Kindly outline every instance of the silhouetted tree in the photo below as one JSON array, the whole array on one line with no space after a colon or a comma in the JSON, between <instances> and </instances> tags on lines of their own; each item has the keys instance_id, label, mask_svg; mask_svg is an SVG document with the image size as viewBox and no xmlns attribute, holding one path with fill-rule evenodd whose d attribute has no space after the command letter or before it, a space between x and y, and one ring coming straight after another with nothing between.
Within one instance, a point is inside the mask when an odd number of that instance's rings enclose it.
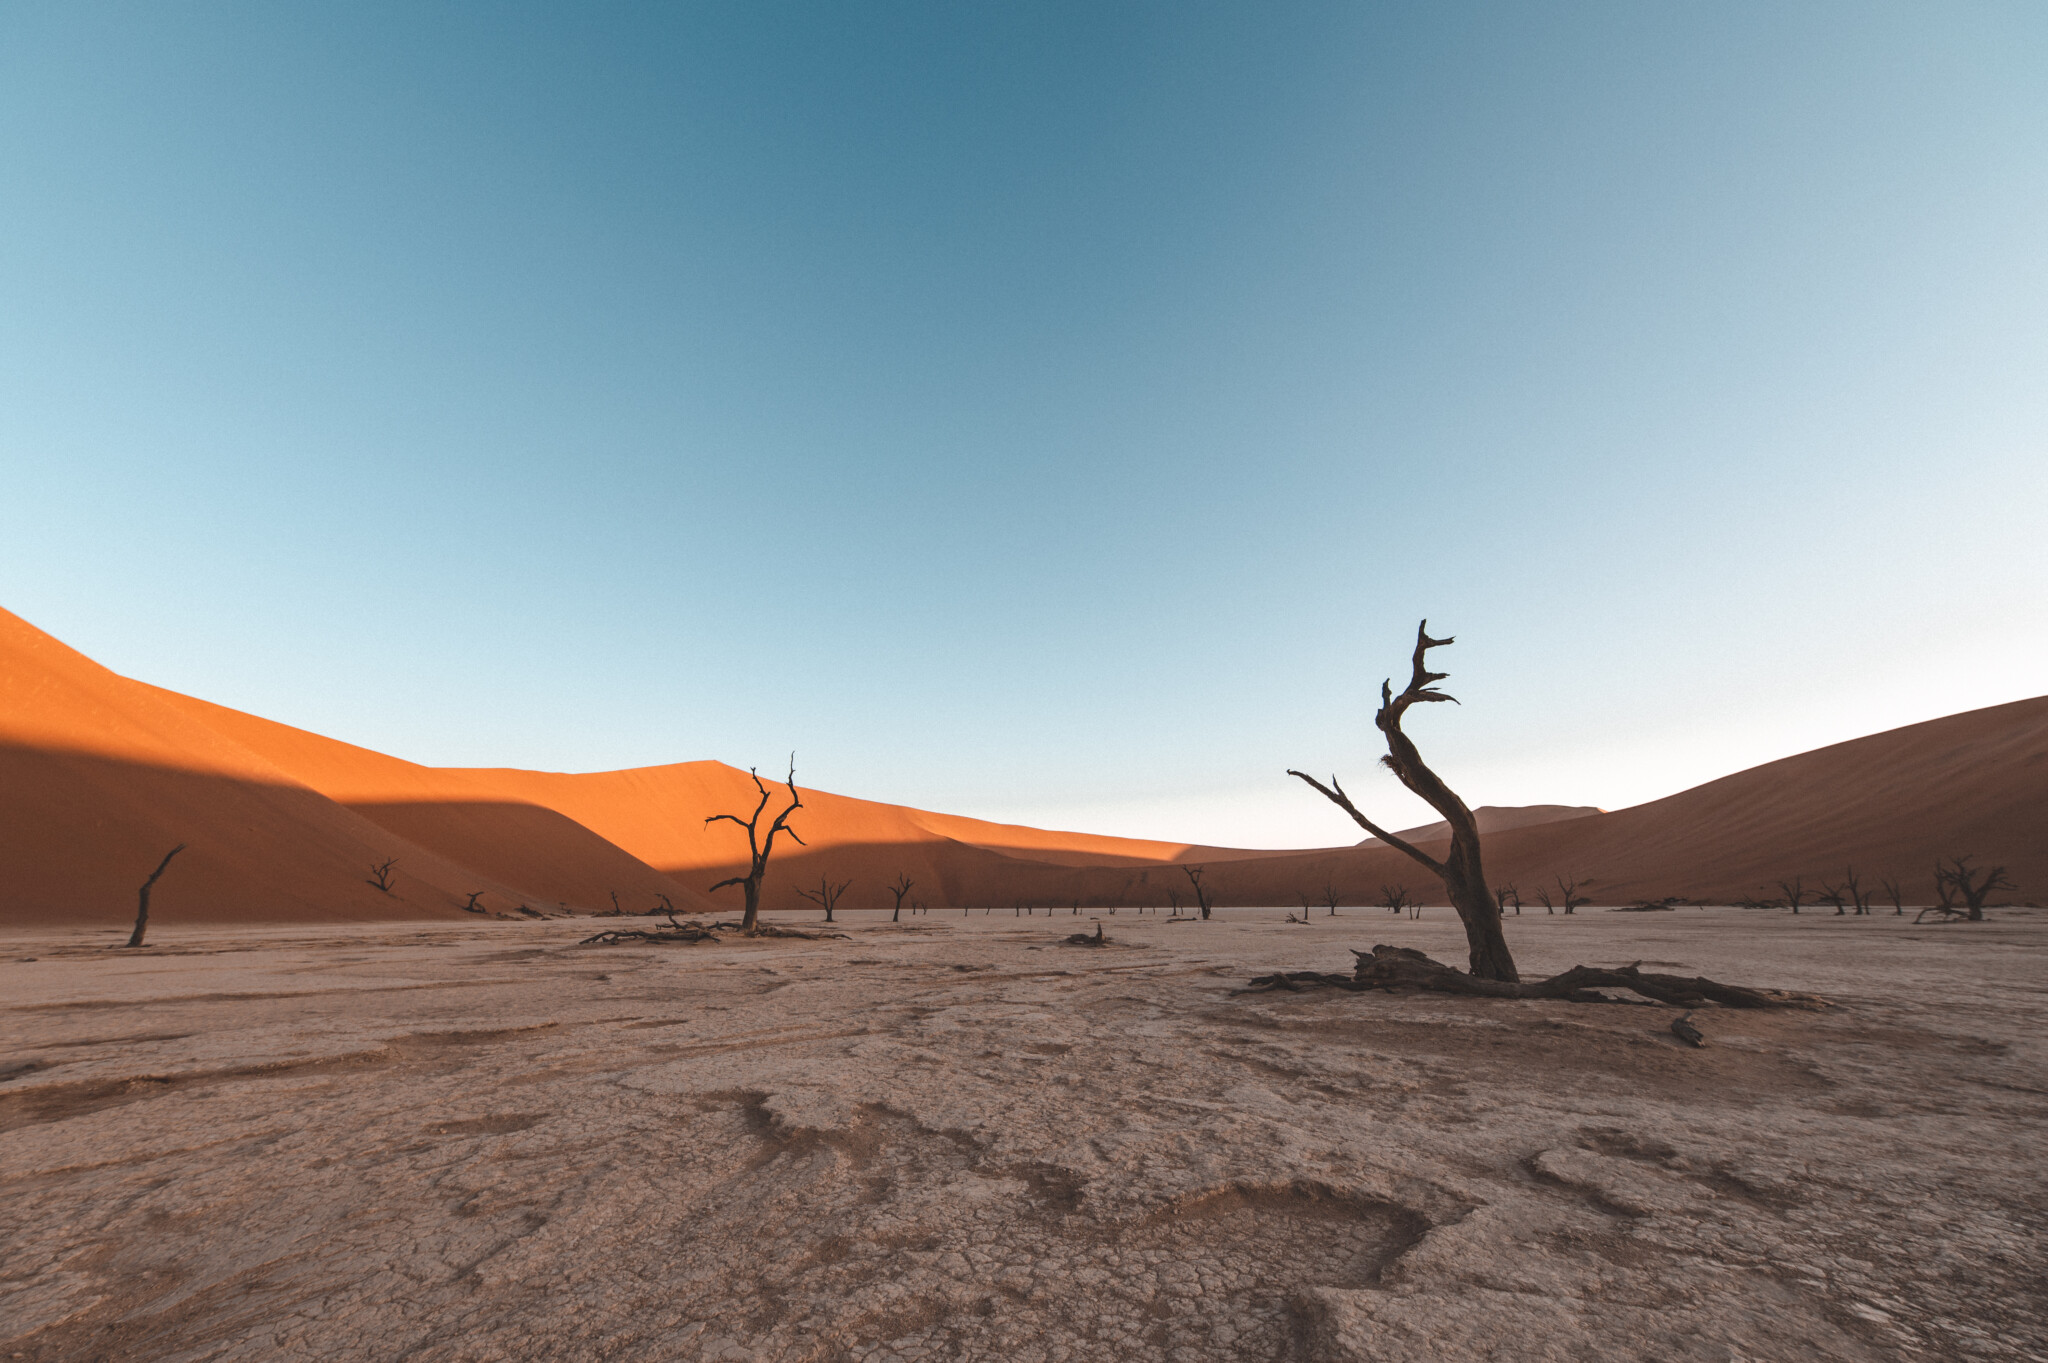
<instances>
[{"instance_id":1,"label":"silhouetted tree","mask_svg":"<svg viewBox=\"0 0 2048 1363\"><path fill-rule=\"evenodd\" d=\"M365 882L387 894L391 894L392 884L391 868L396 864L397 858L390 858L380 864L373 864L369 877Z\"/></svg>"},{"instance_id":2,"label":"silhouetted tree","mask_svg":"<svg viewBox=\"0 0 2048 1363\"><path fill-rule=\"evenodd\" d=\"M745 829L749 840L750 866L745 874L726 879L710 887L712 892L734 885L742 886L744 895L743 932L752 933L757 925L760 889L776 834L785 832L800 845L805 845L802 838L786 824L788 817L802 806L793 778L793 753L786 781L790 803L772 822L764 838L758 834L758 822L770 802L770 792L753 768L749 772L761 797L753 814L747 820L732 814L718 814L705 818L706 826L719 821L730 821Z\"/></svg>"},{"instance_id":3,"label":"silhouetted tree","mask_svg":"<svg viewBox=\"0 0 2048 1363\"><path fill-rule=\"evenodd\" d=\"M899 873L898 880L885 886L893 895L895 902L892 914L892 922L899 922L903 900L914 884L905 874Z\"/></svg>"},{"instance_id":4,"label":"silhouetted tree","mask_svg":"<svg viewBox=\"0 0 2048 1363\"><path fill-rule=\"evenodd\" d=\"M1794 878L1790 880L1780 880L1777 884L1793 914L1798 915L1802 904L1808 892L1803 885L1803 878Z\"/></svg>"},{"instance_id":5,"label":"silhouetted tree","mask_svg":"<svg viewBox=\"0 0 2048 1363\"><path fill-rule=\"evenodd\" d=\"M1381 903L1391 912L1399 914L1415 902L1411 897L1407 887L1383 884L1381 888Z\"/></svg>"},{"instance_id":6,"label":"silhouetted tree","mask_svg":"<svg viewBox=\"0 0 2048 1363\"><path fill-rule=\"evenodd\" d=\"M1938 864L1936 870L1937 884L1947 883L1955 897L1960 897L1963 902L1962 916L1968 921L1984 921L1983 909L1990 895L2000 890L2012 891L2018 888L2007 876L2005 867L1978 868L1973 865L1974 856L1955 856L1946 859L1946 867ZM1952 898L1944 902L1954 905Z\"/></svg>"},{"instance_id":7,"label":"silhouetted tree","mask_svg":"<svg viewBox=\"0 0 2048 1363\"><path fill-rule=\"evenodd\" d=\"M1894 904L1896 916L1903 916L1903 891L1900 879L1888 876L1880 879L1882 891L1888 900Z\"/></svg>"},{"instance_id":8,"label":"silhouetted tree","mask_svg":"<svg viewBox=\"0 0 2048 1363\"><path fill-rule=\"evenodd\" d=\"M1863 916L1869 913L1873 892L1862 884L1861 877L1854 867L1850 866L1845 869L1842 887L1856 915Z\"/></svg>"},{"instance_id":9,"label":"silhouetted tree","mask_svg":"<svg viewBox=\"0 0 2048 1363\"><path fill-rule=\"evenodd\" d=\"M168 852L139 888L137 917L126 947L139 948L145 944L151 890L173 859L186 848L186 844L180 843Z\"/></svg>"},{"instance_id":10,"label":"silhouetted tree","mask_svg":"<svg viewBox=\"0 0 2048 1363\"><path fill-rule=\"evenodd\" d=\"M1823 881L1820 893L1816 897L1818 902L1832 905L1835 909L1836 916L1842 916L1845 911L1846 896L1842 887L1832 883Z\"/></svg>"},{"instance_id":11,"label":"silhouetted tree","mask_svg":"<svg viewBox=\"0 0 2048 1363\"><path fill-rule=\"evenodd\" d=\"M1170 886L1163 890L1169 902L1172 917L1178 917L1180 913L1181 899L1179 892L1174 888Z\"/></svg>"},{"instance_id":12,"label":"silhouetted tree","mask_svg":"<svg viewBox=\"0 0 2048 1363\"><path fill-rule=\"evenodd\" d=\"M1556 881L1564 913L1573 915L1576 907L1587 905L1591 902L1589 897L1576 893L1587 882L1575 877L1557 876Z\"/></svg>"},{"instance_id":13,"label":"silhouetted tree","mask_svg":"<svg viewBox=\"0 0 2048 1363\"><path fill-rule=\"evenodd\" d=\"M1496 888L1495 895L1497 906L1504 914L1507 906L1511 903L1517 916L1521 913L1522 902L1517 888L1512 882Z\"/></svg>"},{"instance_id":14,"label":"silhouetted tree","mask_svg":"<svg viewBox=\"0 0 2048 1363\"><path fill-rule=\"evenodd\" d=\"M1535 893L1538 901L1545 907L1548 914L1555 914L1555 906L1551 894L1547 888L1538 888Z\"/></svg>"},{"instance_id":15,"label":"silhouetted tree","mask_svg":"<svg viewBox=\"0 0 2048 1363\"><path fill-rule=\"evenodd\" d=\"M800 896L820 905L824 909L826 923L834 922L834 911L837 903L851 882L847 881L835 885L826 877L821 875L819 890L798 890Z\"/></svg>"},{"instance_id":16,"label":"silhouetted tree","mask_svg":"<svg viewBox=\"0 0 2048 1363\"><path fill-rule=\"evenodd\" d=\"M483 891L468 892L468 901L461 907L466 911L474 913L484 913L485 911L478 903ZM615 892L612 898L616 909L617 901Z\"/></svg>"},{"instance_id":17,"label":"silhouetted tree","mask_svg":"<svg viewBox=\"0 0 2048 1363\"><path fill-rule=\"evenodd\" d=\"M1202 879L1206 868L1199 865L1181 867L1191 883L1199 908L1201 919L1208 920L1211 915L1211 900L1208 891L1203 887Z\"/></svg>"},{"instance_id":18,"label":"silhouetted tree","mask_svg":"<svg viewBox=\"0 0 2048 1363\"><path fill-rule=\"evenodd\" d=\"M1431 804L1450 826L1452 845L1441 863L1367 819L1354 805L1333 775L1328 787L1301 772L1289 770L1347 812L1367 832L1428 868L1440 878L1467 935L1470 974L1481 979L1514 982L1520 979L1504 937L1501 914L1483 872L1479 834L1473 814L1460 797L1421 759L1419 751L1401 729L1401 719L1412 704L1454 700L1432 685L1448 676L1426 670L1426 651L1455 642L1451 637L1439 641L1426 635L1426 619L1419 624L1410 681L1398 697L1391 692L1391 680L1383 681L1381 705L1374 719L1389 748L1384 763L1409 790Z\"/></svg>"},{"instance_id":19,"label":"silhouetted tree","mask_svg":"<svg viewBox=\"0 0 2048 1363\"><path fill-rule=\"evenodd\" d=\"M1328 916L1335 916L1340 903L1340 896L1333 884L1326 884L1323 896L1323 901L1328 909Z\"/></svg>"}]
</instances>

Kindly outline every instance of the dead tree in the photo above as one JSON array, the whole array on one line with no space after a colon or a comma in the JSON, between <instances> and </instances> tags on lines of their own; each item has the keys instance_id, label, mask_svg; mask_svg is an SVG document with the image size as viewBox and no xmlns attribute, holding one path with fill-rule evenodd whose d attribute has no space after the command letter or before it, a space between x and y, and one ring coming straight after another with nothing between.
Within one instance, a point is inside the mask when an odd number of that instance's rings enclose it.
<instances>
[{"instance_id":1,"label":"dead tree","mask_svg":"<svg viewBox=\"0 0 2048 1363\"><path fill-rule=\"evenodd\" d=\"M396 865L397 858L390 858L380 864L373 864L370 875L365 882L389 895L392 890L392 881L391 868Z\"/></svg>"},{"instance_id":2,"label":"dead tree","mask_svg":"<svg viewBox=\"0 0 2048 1363\"><path fill-rule=\"evenodd\" d=\"M1374 720L1389 748L1383 762L1409 790L1429 803L1451 827L1451 846L1441 863L1368 819L1354 805L1334 776L1328 786L1301 772L1289 770L1348 813L1368 833L1428 868L1440 878L1467 935L1470 972L1476 978L1512 982L1519 978L1503 932L1501 915L1483 872L1479 834L1473 814L1460 797L1421 759L1419 751L1401 728L1401 720L1412 704L1455 700L1432 685L1448 676L1427 670L1426 651L1455 641L1428 637L1425 619L1419 624L1410 682L1398 696L1392 694L1390 678L1382 684L1382 702Z\"/></svg>"},{"instance_id":3,"label":"dead tree","mask_svg":"<svg viewBox=\"0 0 2048 1363\"><path fill-rule=\"evenodd\" d=\"M1181 899L1178 890L1170 886L1165 888L1164 892L1169 902L1172 917L1180 916Z\"/></svg>"},{"instance_id":4,"label":"dead tree","mask_svg":"<svg viewBox=\"0 0 2048 1363\"><path fill-rule=\"evenodd\" d=\"M1210 919L1212 902L1209 891L1202 885L1202 878L1205 872L1205 867L1197 865L1193 866L1184 865L1182 868L1192 885L1199 908L1201 919L1206 920Z\"/></svg>"},{"instance_id":5,"label":"dead tree","mask_svg":"<svg viewBox=\"0 0 2048 1363\"><path fill-rule=\"evenodd\" d=\"M914 884L906 875L900 872L897 881L889 884L885 887L893 894L895 901L894 911L892 913L892 922L899 922L903 900Z\"/></svg>"},{"instance_id":6,"label":"dead tree","mask_svg":"<svg viewBox=\"0 0 2048 1363\"><path fill-rule=\"evenodd\" d=\"M1538 901L1544 906L1548 914L1555 915L1555 905L1548 888L1540 888L1535 892Z\"/></svg>"},{"instance_id":7,"label":"dead tree","mask_svg":"<svg viewBox=\"0 0 2048 1363\"><path fill-rule=\"evenodd\" d=\"M168 852L155 869L139 888L137 917L130 937L126 944L130 949L144 946L148 920L149 901L152 888L174 858L186 848L186 844L180 843Z\"/></svg>"},{"instance_id":8,"label":"dead tree","mask_svg":"<svg viewBox=\"0 0 2048 1363\"><path fill-rule=\"evenodd\" d=\"M820 886L816 891L806 890L798 890L800 896L820 905L824 909L826 923L835 922L834 913L837 902L850 885L850 880L835 885L825 876L821 876Z\"/></svg>"},{"instance_id":9,"label":"dead tree","mask_svg":"<svg viewBox=\"0 0 2048 1363\"><path fill-rule=\"evenodd\" d=\"M1590 903L1590 897L1576 893L1587 882L1575 877L1557 876L1556 881L1564 914L1573 914L1576 908Z\"/></svg>"},{"instance_id":10,"label":"dead tree","mask_svg":"<svg viewBox=\"0 0 2048 1363\"><path fill-rule=\"evenodd\" d=\"M1504 915L1508 906L1512 904L1515 914L1519 916L1523 904L1518 889L1512 882L1495 888L1496 905Z\"/></svg>"},{"instance_id":11,"label":"dead tree","mask_svg":"<svg viewBox=\"0 0 2048 1363\"><path fill-rule=\"evenodd\" d=\"M1400 914L1415 902L1405 885L1399 886L1384 884L1381 887L1381 904L1391 912Z\"/></svg>"},{"instance_id":12,"label":"dead tree","mask_svg":"<svg viewBox=\"0 0 2048 1363\"><path fill-rule=\"evenodd\" d=\"M1968 921L1977 922L1984 921L1983 910L1990 895L2000 890L2012 891L2018 888L2008 877L2004 866L1979 869L1973 865L1974 856L1954 856L1946 859L1947 866L1937 864L1936 873L1937 884L1946 883L1963 902L1962 916ZM1953 898L1946 901L1953 906Z\"/></svg>"},{"instance_id":13,"label":"dead tree","mask_svg":"<svg viewBox=\"0 0 2048 1363\"><path fill-rule=\"evenodd\" d=\"M1896 916L1903 916L1903 891L1901 883L1897 877L1881 877L1879 883L1886 898L1894 904Z\"/></svg>"},{"instance_id":14,"label":"dead tree","mask_svg":"<svg viewBox=\"0 0 2048 1363\"><path fill-rule=\"evenodd\" d=\"M1790 880L1780 880L1777 884L1792 912L1795 916L1799 914L1801 905L1809 891L1804 888L1802 878L1794 878Z\"/></svg>"},{"instance_id":15,"label":"dead tree","mask_svg":"<svg viewBox=\"0 0 2048 1363\"><path fill-rule=\"evenodd\" d=\"M1326 884L1322 901L1326 904L1328 911L1327 916L1335 916L1340 903L1340 896L1333 884Z\"/></svg>"},{"instance_id":16,"label":"dead tree","mask_svg":"<svg viewBox=\"0 0 2048 1363\"><path fill-rule=\"evenodd\" d=\"M1845 869L1842 886L1856 915L1861 916L1869 914L1874 891L1862 885L1860 876L1852 865Z\"/></svg>"},{"instance_id":17,"label":"dead tree","mask_svg":"<svg viewBox=\"0 0 2048 1363\"><path fill-rule=\"evenodd\" d=\"M758 832L758 822L770 802L770 791L751 767L749 772L759 792L759 801L751 816L745 820L734 814L718 814L705 818L706 826L719 821L729 821L745 829L749 840L750 868L744 875L729 878L709 887L713 891L736 885L743 887L744 907L741 931L751 934L757 930L760 889L776 835L785 832L800 845L805 845L800 836L786 824L788 817L802 806L795 784L792 754L786 782L790 803L772 822L764 838Z\"/></svg>"},{"instance_id":18,"label":"dead tree","mask_svg":"<svg viewBox=\"0 0 2048 1363\"><path fill-rule=\"evenodd\" d=\"M1821 890L1816 897L1818 903L1830 904L1834 907L1836 916L1843 916L1845 912L1846 894L1841 886L1823 881Z\"/></svg>"},{"instance_id":19,"label":"dead tree","mask_svg":"<svg viewBox=\"0 0 2048 1363\"><path fill-rule=\"evenodd\" d=\"M462 907L464 911L481 914L487 912L478 903L483 891L468 892L468 900ZM614 892L614 903L616 908L616 896Z\"/></svg>"},{"instance_id":20,"label":"dead tree","mask_svg":"<svg viewBox=\"0 0 2048 1363\"><path fill-rule=\"evenodd\" d=\"M1299 922L1305 924L1310 921L1311 895L1309 891L1297 889L1297 895L1301 911ZM1296 921L1293 916L1289 914L1289 921Z\"/></svg>"}]
</instances>

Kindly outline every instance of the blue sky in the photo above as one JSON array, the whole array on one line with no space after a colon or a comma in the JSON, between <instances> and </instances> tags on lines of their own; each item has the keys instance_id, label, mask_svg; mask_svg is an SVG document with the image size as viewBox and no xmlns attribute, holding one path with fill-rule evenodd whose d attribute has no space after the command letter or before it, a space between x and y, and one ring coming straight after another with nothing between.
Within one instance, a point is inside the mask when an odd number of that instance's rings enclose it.
<instances>
[{"instance_id":1,"label":"blue sky","mask_svg":"<svg viewBox=\"0 0 2048 1363\"><path fill-rule=\"evenodd\" d=\"M2036 5L63 5L0 11L0 603L124 673L426 762L584 770L705 757L772 766L790 749L819 786L964 813L1151 836L1279 847L1350 840L1352 829L1282 770L1335 768L1390 821L1427 816L1372 764L1371 699L1425 615L1450 634L1451 707L1417 716L1417 738L1472 803L1630 803L1823 742L2048 690L2048 251L2048 10Z\"/></svg>"}]
</instances>

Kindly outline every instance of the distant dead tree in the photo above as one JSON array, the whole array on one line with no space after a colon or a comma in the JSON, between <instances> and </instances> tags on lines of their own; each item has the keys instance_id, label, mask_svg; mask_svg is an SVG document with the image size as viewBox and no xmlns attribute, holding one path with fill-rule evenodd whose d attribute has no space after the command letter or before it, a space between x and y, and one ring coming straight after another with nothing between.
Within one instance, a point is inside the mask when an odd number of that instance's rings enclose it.
<instances>
[{"instance_id":1,"label":"distant dead tree","mask_svg":"<svg viewBox=\"0 0 2048 1363\"><path fill-rule=\"evenodd\" d=\"M1382 683L1382 703L1374 720L1389 748L1383 762L1409 790L1429 803L1450 826L1452 845L1441 863L1363 816L1333 776L1328 787L1302 772L1289 770L1347 812L1367 832L1428 868L1440 878L1467 935L1470 974L1481 979L1516 983L1520 979L1504 937L1501 914L1483 871L1479 834L1473 814L1463 801L1421 758L1418 750L1401 728L1402 717L1413 704L1454 700L1432 685L1448 676L1426 670L1426 651L1455 642L1452 638L1438 640L1426 635L1426 618L1418 627L1410 682L1398 696L1392 694L1390 678Z\"/></svg>"},{"instance_id":2,"label":"distant dead tree","mask_svg":"<svg viewBox=\"0 0 2048 1363\"><path fill-rule=\"evenodd\" d=\"M822 876L818 890L798 890L800 896L820 905L824 909L826 923L835 922L834 913L837 902L850 885L851 880L834 885L827 876Z\"/></svg>"},{"instance_id":3,"label":"distant dead tree","mask_svg":"<svg viewBox=\"0 0 2048 1363\"><path fill-rule=\"evenodd\" d=\"M1209 892L1202 883L1205 867L1198 865L1183 865L1182 869L1191 883L1199 908L1201 919L1206 920L1210 918L1212 903Z\"/></svg>"},{"instance_id":4,"label":"distant dead tree","mask_svg":"<svg viewBox=\"0 0 2048 1363\"><path fill-rule=\"evenodd\" d=\"M373 864L370 875L365 882L390 895L392 888L392 867L396 865L397 858L390 858L379 864Z\"/></svg>"},{"instance_id":5,"label":"distant dead tree","mask_svg":"<svg viewBox=\"0 0 2048 1363\"><path fill-rule=\"evenodd\" d=\"M608 892L613 906L613 916L624 916L624 912L622 907L616 890L613 889Z\"/></svg>"},{"instance_id":6,"label":"distant dead tree","mask_svg":"<svg viewBox=\"0 0 2048 1363\"><path fill-rule=\"evenodd\" d=\"M893 895L895 902L892 914L892 922L899 922L903 900L915 883L905 874L899 873L897 880L885 886Z\"/></svg>"},{"instance_id":7,"label":"distant dead tree","mask_svg":"<svg viewBox=\"0 0 2048 1363\"><path fill-rule=\"evenodd\" d=\"M186 848L186 844L180 843L168 852L139 888L138 897L138 912L131 935L126 944L127 948L139 948L145 944L151 890L173 859Z\"/></svg>"},{"instance_id":8,"label":"distant dead tree","mask_svg":"<svg viewBox=\"0 0 2048 1363\"><path fill-rule=\"evenodd\" d=\"M1886 898L1894 904L1896 916L1903 916L1903 888L1898 877L1888 876L1880 878L1880 885Z\"/></svg>"},{"instance_id":9,"label":"distant dead tree","mask_svg":"<svg viewBox=\"0 0 2048 1363\"><path fill-rule=\"evenodd\" d=\"M483 891L468 892L468 902L462 906L463 910L474 913L482 913L487 912L478 903ZM613 899L616 910L617 903L616 894L614 892Z\"/></svg>"},{"instance_id":10,"label":"distant dead tree","mask_svg":"<svg viewBox=\"0 0 2048 1363\"><path fill-rule=\"evenodd\" d=\"M1552 896L1547 888L1538 888L1535 893L1538 901L1545 907L1547 914L1555 914L1555 906Z\"/></svg>"},{"instance_id":11,"label":"distant dead tree","mask_svg":"<svg viewBox=\"0 0 2048 1363\"><path fill-rule=\"evenodd\" d=\"M1384 883L1381 887L1381 903L1391 912L1399 914L1416 903L1405 885L1397 886Z\"/></svg>"},{"instance_id":12,"label":"distant dead tree","mask_svg":"<svg viewBox=\"0 0 2048 1363\"><path fill-rule=\"evenodd\" d=\"M1523 904L1518 889L1512 882L1495 888L1495 897L1497 906L1504 915L1508 906L1512 904L1515 914L1519 916Z\"/></svg>"},{"instance_id":13,"label":"distant dead tree","mask_svg":"<svg viewBox=\"0 0 2048 1363\"><path fill-rule=\"evenodd\" d=\"M1163 890L1169 902L1172 917L1180 916L1181 898L1179 892L1174 888L1170 886Z\"/></svg>"},{"instance_id":14,"label":"distant dead tree","mask_svg":"<svg viewBox=\"0 0 2048 1363\"><path fill-rule=\"evenodd\" d=\"M1842 887L1836 884L1824 881L1821 889L1816 898L1818 902L1833 905L1836 916L1841 916L1846 912L1844 907L1847 897Z\"/></svg>"},{"instance_id":15,"label":"distant dead tree","mask_svg":"<svg viewBox=\"0 0 2048 1363\"><path fill-rule=\"evenodd\" d=\"M1863 885L1859 873L1851 866L1845 869L1842 887L1856 915L1860 916L1869 915L1873 891Z\"/></svg>"},{"instance_id":16,"label":"distant dead tree","mask_svg":"<svg viewBox=\"0 0 2048 1363\"><path fill-rule=\"evenodd\" d=\"M772 822L764 838L758 834L758 822L770 802L770 790L760 779L756 769L750 768L749 773L759 792L759 800L753 814L745 820L734 814L718 814L705 818L706 826L719 821L730 821L746 830L750 849L750 868L746 874L729 878L710 887L712 892L734 885L743 887L744 909L741 931L753 934L757 925L760 889L776 834L785 832L800 845L805 845L800 836L786 824L788 817L802 806L795 784L792 752L786 783L790 803Z\"/></svg>"},{"instance_id":17,"label":"distant dead tree","mask_svg":"<svg viewBox=\"0 0 2048 1363\"><path fill-rule=\"evenodd\" d=\"M1327 907L1329 916L1334 917L1340 904L1340 896L1333 884L1326 884L1323 894L1323 901Z\"/></svg>"},{"instance_id":18,"label":"distant dead tree","mask_svg":"<svg viewBox=\"0 0 2048 1363\"><path fill-rule=\"evenodd\" d=\"M1793 914L1797 916L1808 892L1803 885L1803 878L1795 878L1788 880L1779 880L1777 884Z\"/></svg>"},{"instance_id":19,"label":"distant dead tree","mask_svg":"<svg viewBox=\"0 0 2048 1363\"><path fill-rule=\"evenodd\" d=\"M2019 887L2007 877L2005 866L1979 868L1973 865L1975 856L1953 856L1945 859L1946 865L1938 863L1935 872L1938 891L1945 886L1949 892L1942 897L1942 909L1950 916L1958 916L1973 922L1984 921L1983 910L1990 896L2000 890L2013 891ZM1954 904L1957 897L1963 901L1960 909Z\"/></svg>"},{"instance_id":20,"label":"distant dead tree","mask_svg":"<svg viewBox=\"0 0 2048 1363\"><path fill-rule=\"evenodd\" d=\"M1564 913L1573 915L1576 907L1585 906L1591 902L1590 897L1576 893L1588 882L1580 878L1557 876L1556 882L1560 895L1560 900Z\"/></svg>"}]
</instances>

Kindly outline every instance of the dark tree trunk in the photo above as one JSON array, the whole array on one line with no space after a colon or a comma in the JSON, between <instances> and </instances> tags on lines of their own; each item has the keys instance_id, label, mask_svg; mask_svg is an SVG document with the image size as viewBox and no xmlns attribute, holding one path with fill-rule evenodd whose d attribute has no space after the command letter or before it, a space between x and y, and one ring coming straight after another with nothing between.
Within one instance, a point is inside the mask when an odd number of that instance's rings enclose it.
<instances>
[{"instance_id":1,"label":"dark tree trunk","mask_svg":"<svg viewBox=\"0 0 2048 1363\"><path fill-rule=\"evenodd\" d=\"M1390 681L1382 683L1382 705L1374 718L1389 747L1385 763L1407 788L1430 804L1451 828L1451 848L1442 863L1368 820L1349 799L1334 776L1329 787L1298 771L1290 771L1344 809L1367 832L1427 867L1440 878L1467 935L1470 974L1480 979L1515 983L1520 978L1504 936L1500 911L1484 875L1476 819L1460 797L1422 760L1419 751L1401 729L1401 718L1413 703L1454 700L1432 686L1447 676L1426 670L1426 650L1452 643L1453 639L1435 640L1426 635L1426 619L1419 625L1409 684L1399 696L1392 694Z\"/></svg>"},{"instance_id":2,"label":"dark tree trunk","mask_svg":"<svg viewBox=\"0 0 2048 1363\"><path fill-rule=\"evenodd\" d=\"M169 851L139 889L137 918L129 940L125 945L129 948L138 948L144 945L148 921L149 901L152 887L165 871L173 858L185 849L186 844L181 843Z\"/></svg>"}]
</instances>

